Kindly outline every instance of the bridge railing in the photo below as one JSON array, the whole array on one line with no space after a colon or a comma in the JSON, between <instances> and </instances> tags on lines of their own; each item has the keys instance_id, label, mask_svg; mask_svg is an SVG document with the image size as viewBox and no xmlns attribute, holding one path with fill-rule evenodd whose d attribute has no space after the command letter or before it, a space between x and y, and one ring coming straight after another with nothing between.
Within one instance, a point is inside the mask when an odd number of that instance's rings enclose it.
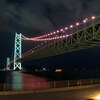
<instances>
[{"instance_id":1,"label":"bridge railing","mask_svg":"<svg viewBox=\"0 0 100 100\"><path fill-rule=\"evenodd\" d=\"M0 91L11 91L22 90L26 90L39 89L54 88L66 87L77 86L89 85L96 84L100 84L100 78L96 78L98 79L87 79L73 80L69 80L57 81L53 81L41 82L35 83L37 82L31 83L27 83L29 82L23 83L1 83L0 86Z\"/></svg>"}]
</instances>

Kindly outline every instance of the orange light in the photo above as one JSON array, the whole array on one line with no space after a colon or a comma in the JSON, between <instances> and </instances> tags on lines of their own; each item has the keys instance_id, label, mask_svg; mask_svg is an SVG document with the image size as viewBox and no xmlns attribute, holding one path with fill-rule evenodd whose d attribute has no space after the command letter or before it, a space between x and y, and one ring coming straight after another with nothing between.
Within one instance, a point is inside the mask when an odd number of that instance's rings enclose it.
<instances>
[{"instance_id":1,"label":"orange light","mask_svg":"<svg viewBox=\"0 0 100 100\"><path fill-rule=\"evenodd\" d=\"M56 69L55 72L62 72L62 69Z\"/></svg>"}]
</instances>

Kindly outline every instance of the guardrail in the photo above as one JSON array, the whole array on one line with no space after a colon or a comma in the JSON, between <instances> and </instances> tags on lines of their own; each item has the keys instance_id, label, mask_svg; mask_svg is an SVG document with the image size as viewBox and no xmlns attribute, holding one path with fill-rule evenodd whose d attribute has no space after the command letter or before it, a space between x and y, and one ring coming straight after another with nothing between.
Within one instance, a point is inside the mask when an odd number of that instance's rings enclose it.
<instances>
[{"instance_id":1,"label":"guardrail","mask_svg":"<svg viewBox=\"0 0 100 100\"><path fill-rule=\"evenodd\" d=\"M54 88L66 87L77 86L89 85L96 84L100 84L100 79L98 78L94 79L86 79L74 80L70 80L56 81L52 81L42 82L34 83L36 82L32 83L27 83L29 82L23 83L1 83L0 86L0 91L7 91L22 90L26 90L39 89Z\"/></svg>"}]
</instances>

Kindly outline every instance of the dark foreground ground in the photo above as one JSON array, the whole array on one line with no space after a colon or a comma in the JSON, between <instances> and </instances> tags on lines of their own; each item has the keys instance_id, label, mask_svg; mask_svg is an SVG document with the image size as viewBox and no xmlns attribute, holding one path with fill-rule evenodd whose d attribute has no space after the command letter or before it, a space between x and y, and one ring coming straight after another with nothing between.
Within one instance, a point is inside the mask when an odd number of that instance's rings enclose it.
<instances>
[{"instance_id":1,"label":"dark foreground ground","mask_svg":"<svg viewBox=\"0 0 100 100\"><path fill-rule=\"evenodd\" d=\"M100 86L97 86L99 87L95 87L86 89L70 90L69 90L61 92L55 92L41 93L27 94L12 95L0 96L0 100L93 100L90 98L96 97L100 95ZM99 100L100 100L100 99L96 99Z\"/></svg>"}]
</instances>

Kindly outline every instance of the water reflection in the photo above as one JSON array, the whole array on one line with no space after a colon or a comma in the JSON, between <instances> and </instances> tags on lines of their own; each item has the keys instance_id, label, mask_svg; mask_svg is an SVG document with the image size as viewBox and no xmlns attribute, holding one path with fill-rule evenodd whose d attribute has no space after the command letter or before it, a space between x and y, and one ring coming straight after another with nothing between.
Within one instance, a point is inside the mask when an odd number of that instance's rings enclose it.
<instances>
[{"instance_id":1,"label":"water reflection","mask_svg":"<svg viewBox=\"0 0 100 100\"><path fill-rule=\"evenodd\" d=\"M0 90L6 90L4 91L15 90L25 90L34 89L49 88L51 87L51 83L47 81L49 80L43 77L40 77L38 76L25 73L18 72L14 71L15 72L0 72L0 76L3 76L1 77L0 78Z\"/></svg>"},{"instance_id":2,"label":"water reflection","mask_svg":"<svg viewBox=\"0 0 100 100\"><path fill-rule=\"evenodd\" d=\"M12 80L12 90L22 90L22 77L21 73L17 72L12 72L12 77L13 75Z\"/></svg>"}]
</instances>

